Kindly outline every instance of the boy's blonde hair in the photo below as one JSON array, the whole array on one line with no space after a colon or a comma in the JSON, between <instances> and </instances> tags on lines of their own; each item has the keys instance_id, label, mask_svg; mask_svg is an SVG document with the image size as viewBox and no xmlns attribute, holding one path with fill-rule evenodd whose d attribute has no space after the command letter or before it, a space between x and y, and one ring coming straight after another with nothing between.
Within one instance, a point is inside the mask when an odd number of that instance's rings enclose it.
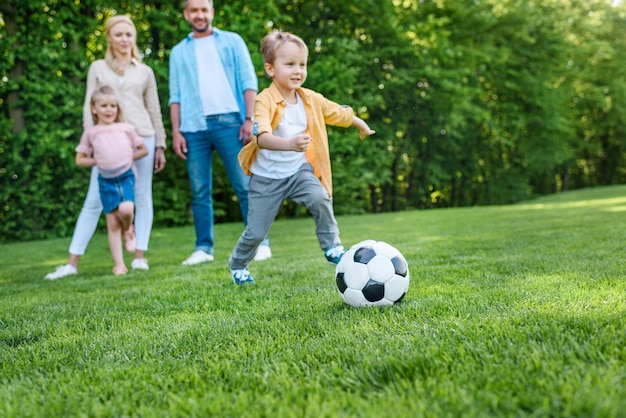
<instances>
[{"instance_id":1,"label":"boy's blonde hair","mask_svg":"<svg viewBox=\"0 0 626 418\"><path fill-rule=\"evenodd\" d=\"M131 54L131 58L136 60L138 62L143 62L137 46L136 41L137 34L135 26L132 20L127 15L117 15L108 19L106 23L107 47L105 54L105 60L109 67L116 73L120 75L124 75L124 71L120 66L118 62L113 49L108 39L111 33L112 28L119 23L123 22L128 24L131 26L134 33L134 40L132 44Z\"/></svg>"},{"instance_id":2,"label":"boy's blonde hair","mask_svg":"<svg viewBox=\"0 0 626 418\"><path fill-rule=\"evenodd\" d=\"M90 103L92 107L94 106L99 99L103 96L108 95L113 95L116 99L117 115L114 122L123 122L123 116L121 107L120 107L116 92L113 88L107 85L104 85L97 89L92 93ZM92 112L92 117L94 125L97 125L99 121L97 114Z\"/></svg>"},{"instance_id":3,"label":"boy's blonde hair","mask_svg":"<svg viewBox=\"0 0 626 418\"><path fill-rule=\"evenodd\" d=\"M260 47L264 62L265 63L273 64L276 57L276 51L285 44L289 42L293 43L302 49L308 57L308 48L305 42L299 37L291 33L278 30L273 30L261 40Z\"/></svg>"}]
</instances>

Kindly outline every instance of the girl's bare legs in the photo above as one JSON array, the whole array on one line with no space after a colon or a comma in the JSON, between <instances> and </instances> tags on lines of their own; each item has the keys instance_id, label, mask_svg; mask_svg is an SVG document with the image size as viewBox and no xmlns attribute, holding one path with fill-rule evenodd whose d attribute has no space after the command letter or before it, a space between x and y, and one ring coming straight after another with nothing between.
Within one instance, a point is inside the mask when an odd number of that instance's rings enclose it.
<instances>
[{"instance_id":1,"label":"girl's bare legs","mask_svg":"<svg viewBox=\"0 0 626 418\"><path fill-rule=\"evenodd\" d=\"M110 249L114 262L113 273L116 275L126 274L128 271L125 265L123 257L121 237L122 225L118 210L113 211L113 212L106 214L107 227L108 233L108 238Z\"/></svg>"},{"instance_id":2,"label":"girl's bare legs","mask_svg":"<svg viewBox=\"0 0 626 418\"><path fill-rule=\"evenodd\" d=\"M126 250L129 252L136 252L136 239L135 235L133 222L134 214L134 203L130 201L123 201L119 206L117 211L119 217Z\"/></svg>"},{"instance_id":3,"label":"girl's bare legs","mask_svg":"<svg viewBox=\"0 0 626 418\"><path fill-rule=\"evenodd\" d=\"M133 222L134 206L133 202L126 201L119 205L118 209L106 215L109 244L113 259L115 264L112 272L117 275L126 274L128 270L124 263L121 239L123 234L126 249L130 252L134 251L136 247L136 241L134 233Z\"/></svg>"}]
</instances>

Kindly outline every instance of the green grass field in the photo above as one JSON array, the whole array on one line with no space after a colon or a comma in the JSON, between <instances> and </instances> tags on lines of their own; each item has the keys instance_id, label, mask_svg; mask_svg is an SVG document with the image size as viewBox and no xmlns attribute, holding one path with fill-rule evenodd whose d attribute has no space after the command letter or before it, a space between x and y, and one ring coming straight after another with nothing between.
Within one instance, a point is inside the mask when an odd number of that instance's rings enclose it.
<instances>
[{"instance_id":1,"label":"green grass field","mask_svg":"<svg viewBox=\"0 0 626 418\"><path fill-rule=\"evenodd\" d=\"M403 303L386 309L353 308L343 303L334 285L334 268L326 263L316 241L312 219L277 221L271 231L274 258L250 266L258 285L238 287L231 283L226 260L242 228L241 224L216 225L216 262L188 268L179 264L193 251L194 228L154 230L149 255L151 270L114 278L110 273L112 264L104 231L95 236L80 266L80 275L51 282L41 279L57 265L66 261L69 238L0 245L0 417L47 417L70 416L101 417L139 416L144 417L400 417L441 416L626 417L626 185L567 192L515 205L406 212L337 218L346 246L365 239L383 240L399 248L409 263L412 281Z\"/></svg>"}]
</instances>

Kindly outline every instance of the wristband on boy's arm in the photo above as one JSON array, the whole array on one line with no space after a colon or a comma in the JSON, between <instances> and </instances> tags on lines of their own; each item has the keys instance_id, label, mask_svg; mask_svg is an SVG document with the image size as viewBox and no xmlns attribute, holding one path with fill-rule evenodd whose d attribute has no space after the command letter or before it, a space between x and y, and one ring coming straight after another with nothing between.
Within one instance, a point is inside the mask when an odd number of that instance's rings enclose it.
<instances>
[{"instance_id":1,"label":"wristband on boy's arm","mask_svg":"<svg viewBox=\"0 0 626 418\"><path fill-rule=\"evenodd\" d=\"M256 145L260 147L259 143L258 128L258 122L253 122L253 126L251 134L256 138Z\"/></svg>"}]
</instances>

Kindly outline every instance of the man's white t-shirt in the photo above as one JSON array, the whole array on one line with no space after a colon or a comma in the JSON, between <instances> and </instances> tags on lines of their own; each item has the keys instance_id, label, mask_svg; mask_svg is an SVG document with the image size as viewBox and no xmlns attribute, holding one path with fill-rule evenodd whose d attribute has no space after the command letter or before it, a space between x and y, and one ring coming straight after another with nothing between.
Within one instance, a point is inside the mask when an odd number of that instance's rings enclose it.
<instances>
[{"instance_id":1,"label":"man's white t-shirt","mask_svg":"<svg viewBox=\"0 0 626 418\"><path fill-rule=\"evenodd\" d=\"M219 56L215 43L215 37L212 35L199 38L194 38L199 81L199 91L203 105L203 111L205 116L235 112L239 112L237 101L229 83Z\"/></svg>"}]
</instances>

